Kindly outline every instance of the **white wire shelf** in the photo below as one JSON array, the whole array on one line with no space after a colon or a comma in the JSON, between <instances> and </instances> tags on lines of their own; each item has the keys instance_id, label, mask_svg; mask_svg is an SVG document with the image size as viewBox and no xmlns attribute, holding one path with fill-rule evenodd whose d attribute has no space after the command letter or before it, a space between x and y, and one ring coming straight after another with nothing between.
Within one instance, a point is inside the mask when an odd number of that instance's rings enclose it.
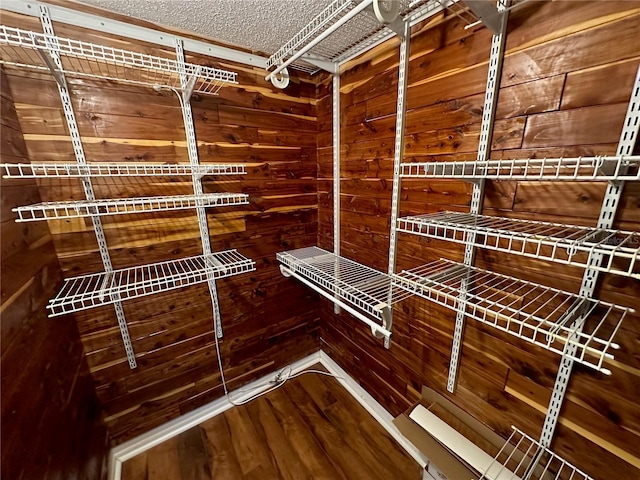
<instances>
[{"instance_id":1,"label":"white wire shelf","mask_svg":"<svg viewBox=\"0 0 640 480\"><path fill-rule=\"evenodd\" d=\"M21 178L64 177L69 178L125 176L164 176L187 175L227 175L246 174L246 166L242 164L203 164L199 165L179 164L159 164L133 163L93 163L85 165L80 165L76 163L46 163L12 164L8 163L0 164L0 168L4 171L3 178Z\"/></svg>"},{"instance_id":2,"label":"white wire shelf","mask_svg":"<svg viewBox=\"0 0 640 480\"><path fill-rule=\"evenodd\" d=\"M437 162L405 163L401 164L401 176L405 178L431 178L442 177L467 180L485 179L504 180L582 181L631 181L640 180L640 156L594 156L592 157L525 159L501 160L490 160L486 162Z\"/></svg>"},{"instance_id":3,"label":"white wire shelf","mask_svg":"<svg viewBox=\"0 0 640 480\"><path fill-rule=\"evenodd\" d=\"M236 84L236 73L214 68L192 64L181 64L174 60L85 42L1 25L0 30L0 63L22 67L48 71L53 64L48 56L51 50L59 53L63 67L62 71L65 75L108 80L125 83L156 87L160 86L181 89L180 75L184 74L195 81L193 92L205 94L216 94L224 84Z\"/></svg>"},{"instance_id":4,"label":"white wire shelf","mask_svg":"<svg viewBox=\"0 0 640 480\"><path fill-rule=\"evenodd\" d=\"M355 307L355 311L364 313L382 323L373 325L370 320L361 314L356 316L387 337L391 334L382 325L388 312L393 304L411 295L400 288L393 287L390 276L386 274L351 260L314 246L285 252L277 253L277 259L288 270L282 273L291 275L301 280L306 280L305 284L333 300L340 300L349 306Z\"/></svg>"},{"instance_id":5,"label":"white wire shelf","mask_svg":"<svg viewBox=\"0 0 640 480\"><path fill-rule=\"evenodd\" d=\"M512 427L513 432L495 457L493 462L485 471L479 480L489 480L498 475L511 475L511 479L534 480L594 480L590 476L572 465L549 449L543 446L537 441L515 427Z\"/></svg>"},{"instance_id":6,"label":"white wire shelf","mask_svg":"<svg viewBox=\"0 0 640 480\"><path fill-rule=\"evenodd\" d=\"M556 353L562 355L566 344L571 343L577 347L572 359L582 364L607 374L612 373L602 365L606 359L614 359L610 351L620 347L613 339L626 315L635 310L580 296L575 294L447 260L442 259L425 265L393 275L393 282L395 286L456 311L463 303L466 316ZM466 281L466 296L461 296L461 289Z\"/></svg>"},{"instance_id":7,"label":"white wire shelf","mask_svg":"<svg viewBox=\"0 0 640 480\"><path fill-rule=\"evenodd\" d=\"M289 65L298 68L305 68L304 57L310 55L328 62L340 63L350 59L394 36L396 32L379 22L371 12L373 0L334 0L319 14L267 60L267 69L277 67L267 78ZM399 16L411 22L442 10L447 5L453 4L457 0L399 0Z\"/></svg>"},{"instance_id":8,"label":"white wire shelf","mask_svg":"<svg viewBox=\"0 0 640 480\"><path fill-rule=\"evenodd\" d=\"M205 282L209 280L227 277L255 270L255 263L235 250L229 250L220 252L140 266L81 276L66 279L62 288L56 297L49 301L48 307L51 317L166 291Z\"/></svg>"},{"instance_id":9,"label":"white wire shelf","mask_svg":"<svg viewBox=\"0 0 640 480\"><path fill-rule=\"evenodd\" d=\"M398 220L397 231L464 244L472 241L473 246L576 266L587 267L589 254L602 254L602 263L590 267L598 271L636 278L640 278L638 259L640 255L640 232L605 229L589 227L469 214L456 212L439 212L439 213L405 217Z\"/></svg>"},{"instance_id":10,"label":"white wire shelf","mask_svg":"<svg viewBox=\"0 0 640 480\"><path fill-rule=\"evenodd\" d=\"M231 206L248 204L248 195L233 193L211 193L213 194L167 196L146 197L115 199L100 199L92 201L50 202L18 207L11 210L18 213L17 222L21 222L99 216L141 213L185 209L200 207L212 207Z\"/></svg>"}]
</instances>

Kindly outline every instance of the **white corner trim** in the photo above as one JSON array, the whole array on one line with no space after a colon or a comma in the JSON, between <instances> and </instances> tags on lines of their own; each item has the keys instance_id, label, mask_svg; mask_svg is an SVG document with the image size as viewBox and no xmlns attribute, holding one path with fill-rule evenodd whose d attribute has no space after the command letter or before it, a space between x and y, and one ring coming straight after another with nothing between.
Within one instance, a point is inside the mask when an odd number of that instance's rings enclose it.
<instances>
[{"instance_id":1,"label":"white corner trim","mask_svg":"<svg viewBox=\"0 0 640 480\"><path fill-rule=\"evenodd\" d=\"M147 450L209 419L233 407L225 396L182 416L181 416L117 446L112 449L109 456L108 480L121 480L122 463ZM344 370L323 351L319 351L304 358L290 365L292 374L300 372L312 366L317 363L321 363L338 381L413 458L424 469L429 460L412 443L407 440L392 422L394 417ZM273 372L242 387L241 392L234 400L238 401L244 400L271 387L269 383L278 372Z\"/></svg>"},{"instance_id":2,"label":"white corner trim","mask_svg":"<svg viewBox=\"0 0 640 480\"><path fill-rule=\"evenodd\" d=\"M394 417L358 383L332 359L322 350L320 350L320 363L331 373L337 377L337 379L345 388L374 418L414 459L424 469L428 462L428 458L417 449L398 429L392 422Z\"/></svg>"},{"instance_id":3,"label":"white corner trim","mask_svg":"<svg viewBox=\"0 0 640 480\"><path fill-rule=\"evenodd\" d=\"M58 22L95 30L102 32L169 47L173 50L175 46L175 37L182 40L186 51L266 69L267 58L261 56L240 51L231 48L183 37L173 34L103 17L56 5L52 5L35 0L31 1L19 0L2 0L0 7L5 10L31 16L39 17L39 5L44 5L48 7L52 21Z\"/></svg>"},{"instance_id":4,"label":"white corner trim","mask_svg":"<svg viewBox=\"0 0 640 480\"><path fill-rule=\"evenodd\" d=\"M109 456L108 471L108 480L121 480L122 463L147 450L201 423L233 407L226 397L223 397L179 417L121 444L111 449ZM271 387L269 383L278 372L273 372L242 387L237 396L233 400L240 402ZM302 371L321 361L320 352L316 352L290 365L292 374ZM229 392L235 396L234 392Z\"/></svg>"}]
</instances>

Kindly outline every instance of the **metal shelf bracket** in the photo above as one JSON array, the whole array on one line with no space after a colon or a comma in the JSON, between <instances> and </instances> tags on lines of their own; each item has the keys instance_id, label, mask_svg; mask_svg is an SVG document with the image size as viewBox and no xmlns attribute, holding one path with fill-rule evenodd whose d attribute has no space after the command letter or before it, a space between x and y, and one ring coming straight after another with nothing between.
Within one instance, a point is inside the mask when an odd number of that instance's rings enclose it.
<instances>
[{"instance_id":1,"label":"metal shelf bracket","mask_svg":"<svg viewBox=\"0 0 640 480\"><path fill-rule=\"evenodd\" d=\"M464 2L478 19L483 24L496 35L500 35L502 29L502 25L506 14L504 10L502 11L495 6L485 0L464 0Z\"/></svg>"}]
</instances>

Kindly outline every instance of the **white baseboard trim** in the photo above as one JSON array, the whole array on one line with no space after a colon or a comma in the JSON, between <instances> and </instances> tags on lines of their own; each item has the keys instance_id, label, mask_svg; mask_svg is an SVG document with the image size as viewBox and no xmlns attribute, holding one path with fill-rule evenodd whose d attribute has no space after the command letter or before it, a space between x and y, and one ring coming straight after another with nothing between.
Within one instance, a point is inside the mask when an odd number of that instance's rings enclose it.
<instances>
[{"instance_id":1,"label":"white baseboard trim","mask_svg":"<svg viewBox=\"0 0 640 480\"><path fill-rule=\"evenodd\" d=\"M337 379L345 388L374 418L414 459L424 469L428 462L428 458L417 449L397 428L392 422L394 417L378 402L358 383L332 359L322 350L320 350L320 363L331 373L337 377Z\"/></svg>"},{"instance_id":2,"label":"white baseboard trim","mask_svg":"<svg viewBox=\"0 0 640 480\"><path fill-rule=\"evenodd\" d=\"M181 416L117 446L112 449L109 456L108 475L109 480L121 480L122 463L147 450L209 419L233 407L225 396L193 411ZM427 463L427 458L402 435L392 422L394 417L387 411L334 361L324 351L320 350L290 365L293 374L302 371L317 363L321 363L329 372L336 376L338 380L347 390L424 469ZM274 372L242 387L243 392L236 397L235 401L241 401L271 387L268 383L279 372Z\"/></svg>"},{"instance_id":3,"label":"white baseboard trim","mask_svg":"<svg viewBox=\"0 0 640 480\"><path fill-rule=\"evenodd\" d=\"M233 407L226 397L223 397L172 420L113 448L110 453L108 467L108 480L121 480L122 463L147 450L201 423ZM240 402L271 387L270 382L278 372L273 372L242 387L242 392L230 392L236 402ZM318 351L290 365L293 373L298 373L320 362L320 352Z\"/></svg>"}]
</instances>

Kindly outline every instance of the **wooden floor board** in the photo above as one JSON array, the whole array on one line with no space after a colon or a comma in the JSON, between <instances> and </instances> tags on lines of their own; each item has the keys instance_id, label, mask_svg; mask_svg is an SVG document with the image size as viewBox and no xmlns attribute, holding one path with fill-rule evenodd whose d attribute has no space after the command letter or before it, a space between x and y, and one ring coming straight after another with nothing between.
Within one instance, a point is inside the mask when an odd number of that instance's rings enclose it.
<instances>
[{"instance_id":1,"label":"wooden floor board","mask_svg":"<svg viewBox=\"0 0 640 480\"><path fill-rule=\"evenodd\" d=\"M329 480L346 478L336 468L333 461L327 456L322 446L284 390L275 390L266 400L270 402L276 414L283 426L285 434L292 444L296 445L297 451L308 470L311 474L311 478L318 480Z\"/></svg>"},{"instance_id":2,"label":"wooden floor board","mask_svg":"<svg viewBox=\"0 0 640 480\"><path fill-rule=\"evenodd\" d=\"M211 453L211 468L212 478L243 478L242 470L237 456L233 448L229 425L224 415L219 415L202 424L206 434ZM123 476L123 480L128 477Z\"/></svg>"},{"instance_id":3,"label":"wooden floor board","mask_svg":"<svg viewBox=\"0 0 640 480\"><path fill-rule=\"evenodd\" d=\"M272 480L420 480L421 468L339 383L336 379L316 374L306 374L289 380L280 388L245 405L233 408L123 463L122 480L247 480L251 479Z\"/></svg>"}]
</instances>

